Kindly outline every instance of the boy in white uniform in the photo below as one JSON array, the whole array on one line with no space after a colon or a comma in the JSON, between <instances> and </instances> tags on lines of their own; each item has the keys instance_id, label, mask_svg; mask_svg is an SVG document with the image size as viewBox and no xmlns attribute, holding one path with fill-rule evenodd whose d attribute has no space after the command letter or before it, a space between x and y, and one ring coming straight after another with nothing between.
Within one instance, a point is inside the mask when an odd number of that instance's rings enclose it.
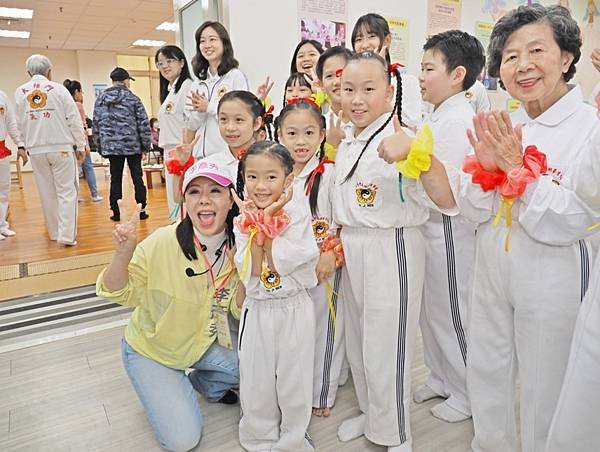
<instances>
[{"instance_id":1,"label":"boy in white uniform","mask_svg":"<svg viewBox=\"0 0 600 452\"><path fill-rule=\"evenodd\" d=\"M431 409L433 415L448 422L458 422L471 416L466 386L467 334L467 314L475 241L475 224L460 216L451 217L432 211L428 222L423 225L422 230L426 246L425 284L420 323L423 339L425 363L431 372L426 383L415 391L414 398L417 403L436 397L448 398ZM434 110L423 122L430 127L433 136L434 152L439 159L459 168L464 159L472 150L466 132L471 127L474 113L464 91L470 89L485 63L484 49L476 38L460 30L451 30L430 37L425 44L421 67L420 83L423 99L433 105Z\"/></svg>"},{"instance_id":2,"label":"boy in white uniform","mask_svg":"<svg viewBox=\"0 0 600 452\"><path fill-rule=\"evenodd\" d=\"M15 118L13 108L4 92L0 90L0 240L4 240L7 237L14 236L15 232L9 228L9 224L6 221L9 199L11 177L10 170L10 150L6 147L5 140L8 133L18 147L18 158L21 158L24 166L28 159Z\"/></svg>"},{"instance_id":3,"label":"boy in white uniform","mask_svg":"<svg viewBox=\"0 0 600 452\"><path fill-rule=\"evenodd\" d=\"M67 89L61 84L51 81L51 64L49 59L42 55L31 55L26 62L26 69L32 80L16 89L15 95L18 121L31 162L50 239L64 245L76 245L77 217L77 195L78 187L76 152L78 160L83 158L86 141L81 118L74 101Z\"/></svg>"}]
</instances>

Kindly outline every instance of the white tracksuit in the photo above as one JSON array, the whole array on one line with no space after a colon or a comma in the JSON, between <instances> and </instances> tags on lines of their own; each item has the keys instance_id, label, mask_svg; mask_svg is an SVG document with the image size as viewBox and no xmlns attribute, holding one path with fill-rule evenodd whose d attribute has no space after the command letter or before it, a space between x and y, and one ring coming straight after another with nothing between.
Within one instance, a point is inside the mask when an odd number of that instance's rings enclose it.
<instances>
[{"instance_id":1,"label":"white tracksuit","mask_svg":"<svg viewBox=\"0 0 600 452\"><path fill-rule=\"evenodd\" d=\"M387 120L388 113L378 118L357 136L343 141L336 155L336 179L333 191L334 222L340 226L346 261L343 288L347 355L351 368L360 410L366 415L365 437L377 444L392 446L411 442L409 415L412 356L416 337L424 277L425 246L418 226L428 220L429 210L418 184L414 180L404 179L403 184L404 203L400 198L398 171L395 166L386 163L377 156L377 148L382 139L394 133L391 122L373 139L358 165L356 172L348 181L344 181L367 140Z\"/></svg>"},{"instance_id":2,"label":"white tracksuit","mask_svg":"<svg viewBox=\"0 0 600 452\"><path fill-rule=\"evenodd\" d=\"M182 131L185 126L187 116L189 112L186 108L187 97L192 83L192 79L186 79L181 85L177 93L173 90L175 83L169 87L169 93L161 105L158 115L160 126L159 145L164 151L166 160L168 157L168 152L176 147L181 141L182 135ZM169 213L173 213L176 206L174 198L173 176L165 170L166 188L167 198Z\"/></svg>"},{"instance_id":3,"label":"white tracksuit","mask_svg":"<svg viewBox=\"0 0 600 452\"><path fill-rule=\"evenodd\" d=\"M480 224L477 230L475 264L469 323L469 357L467 365L467 382L473 417L475 435L472 445L474 451L518 451L514 416L515 376L518 369L520 385L521 441L523 452L543 452L565 371L576 317L588 283L591 248L587 242L579 239L581 229L594 223L594 216L581 200L570 190L566 176L582 147L598 123L595 111L583 102L580 87L569 86L569 92L538 117L531 120L522 107L512 115L513 124L523 124L523 146L536 145L547 157L549 173L528 186L522 197L513 204L508 253L505 249L507 230L503 223L493 227L492 218L500 207L499 196L495 191L483 192L479 186L471 183L470 176L447 167L461 213Z\"/></svg>"},{"instance_id":4,"label":"white tracksuit","mask_svg":"<svg viewBox=\"0 0 600 452\"><path fill-rule=\"evenodd\" d=\"M580 452L596 452L600 450L600 437L598 433L598 423L597 412L600 403L600 255L595 261L590 282L590 286L580 309L573 337L568 364L561 392L548 437L547 452L575 451ZM597 130L591 143L585 148L572 173L573 189L579 198L600 215L600 130Z\"/></svg>"},{"instance_id":5,"label":"white tracksuit","mask_svg":"<svg viewBox=\"0 0 600 452\"><path fill-rule=\"evenodd\" d=\"M292 220L282 233L273 240L272 253L275 270L266 269L260 277L251 275L251 261L243 281L246 288L246 296L241 315L238 350L240 362L240 396L242 415L239 428L240 443L246 450L257 451L271 450L293 452L313 449L312 441L307 433L312 411L313 375L313 366L315 343L315 321L313 304L307 291L317 284L315 268L319 253L312 231L309 210L305 203L292 199L284 208ZM235 228L237 249L235 260L238 271L242 274L249 236Z\"/></svg>"},{"instance_id":6,"label":"white tracksuit","mask_svg":"<svg viewBox=\"0 0 600 452\"><path fill-rule=\"evenodd\" d=\"M229 153L227 145L221 136L219 131L217 114L218 106L221 97L230 91L239 90L249 90L248 80L242 71L234 68L222 76L218 75L214 77L208 71L208 77L204 80L197 80L193 82L190 88L190 92L197 91L205 95L209 102L208 107L206 112L188 111L186 127L197 131L201 136L193 150L193 154L196 158L200 158L223 151Z\"/></svg>"},{"instance_id":7,"label":"white tracksuit","mask_svg":"<svg viewBox=\"0 0 600 452\"><path fill-rule=\"evenodd\" d=\"M308 291L314 304L316 327L313 390L313 408L329 408L334 405L338 386L338 382L345 356L345 341L343 299L340 293L342 272L340 267L329 281L331 300L328 300L326 284L322 283ZM316 214L312 214L312 229L316 240L319 246L328 234L335 234L337 227L333 222L331 190L333 186L335 174L335 168L333 164L325 164L325 170L320 179ZM295 197L301 202L308 203L309 198L305 193L305 187L313 170L317 167L319 161L316 155L306 165L301 172L294 180L293 188Z\"/></svg>"},{"instance_id":8,"label":"white tracksuit","mask_svg":"<svg viewBox=\"0 0 600 452\"><path fill-rule=\"evenodd\" d=\"M425 286L420 321L423 340L425 363L431 371L426 384L437 393L448 398L446 404L465 414L471 414L466 385L467 338L467 316L475 247L475 224L462 216L451 217L432 211L428 222L421 227L426 246ZM473 151L465 131L471 127L474 113L463 91L445 101L424 120L432 132L436 157L450 165L460 168L466 155Z\"/></svg>"},{"instance_id":9,"label":"white tracksuit","mask_svg":"<svg viewBox=\"0 0 600 452\"><path fill-rule=\"evenodd\" d=\"M9 101L5 93L0 90L0 141L5 141L8 134L19 148L24 146L16 121L14 108ZM10 189L11 179L10 161L12 157L8 156L0 159L0 231L4 229L8 229L9 225L6 221L6 217L8 209Z\"/></svg>"},{"instance_id":10,"label":"white tracksuit","mask_svg":"<svg viewBox=\"0 0 600 452\"><path fill-rule=\"evenodd\" d=\"M15 92L17 119L32 166L50 239L66 243L73 243L76 237L77 223L77 192L78 188L77 163L74 154L74 147L81 152L85 149L86 139L80 114L71 95L64 86L49 80L41 75L34 75L29 82L19 87Z\"/></svg>"}]
</instances>

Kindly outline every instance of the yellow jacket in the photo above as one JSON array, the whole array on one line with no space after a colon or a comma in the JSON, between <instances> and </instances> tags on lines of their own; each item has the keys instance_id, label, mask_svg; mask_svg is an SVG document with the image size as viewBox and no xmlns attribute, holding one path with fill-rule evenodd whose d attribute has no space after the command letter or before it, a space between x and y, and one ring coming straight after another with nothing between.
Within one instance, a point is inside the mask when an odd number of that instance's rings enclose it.
<instances>
[{"instance_id":1,"label":"yellow jacket","mask_svg":"<svg viewBox=\"0 0 600 452\"><path fill-rule=\"evenodd\" d=\"M208 274L192 277L186 276L185 269L191 266L197 273L206 270L204 260L189 261L184 255L176 239L176 224L158 229L137 246L128 267L129 275L128 283L123 289L112 292L108 291L103 283L104 270L99 274L96 285L96 294L108 300L135 308L125 332L125 338L130 346L143 356L175 369L185 369L197 361L217 338L213 309L229 310L234 317L239 319L240 311L235 302L239 278L231 259L227 259L216 279L217 288L233 268L233 273L223 290L217 308L214 295L214 290Z\"/></svg>"}]
</instances>

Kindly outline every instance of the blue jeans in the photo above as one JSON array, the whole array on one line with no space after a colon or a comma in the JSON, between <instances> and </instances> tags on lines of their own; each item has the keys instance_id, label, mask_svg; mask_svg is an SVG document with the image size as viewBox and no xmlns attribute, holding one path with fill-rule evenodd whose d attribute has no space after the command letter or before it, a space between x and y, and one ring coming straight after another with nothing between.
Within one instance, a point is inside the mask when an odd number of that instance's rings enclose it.
<instances>
[{"instance_id":1,"label":"blue jeans","mask_svg":"<svg viewBox=\"0 0 600 452\"><path fill-rule=\"evenodd\" d=\"M203 426L203 419L197 395L184 371L169 368L139 354L123 338L122 343L122 356L124 367L163 449L174 451L187 451L194 448L200 442ZM210 401L218 401L229 389L239 387L239 370L237 353L220 346L215 342L192 367L198 370L198 376L202 383L203 395Z\"/></svg>"},{"instance_id":2,"label":"blue jeans","mask_svg":"<svg viewBox=\"0 0 600 452\"><path fill-rule=\"evenodd\" d=\"M92 197L98 196L97 184L96 177L94 170L93 165L90 154L86 154L85 158L82 164L82 168L85 179L89 187Z\"/></svg>"}]
</instances>

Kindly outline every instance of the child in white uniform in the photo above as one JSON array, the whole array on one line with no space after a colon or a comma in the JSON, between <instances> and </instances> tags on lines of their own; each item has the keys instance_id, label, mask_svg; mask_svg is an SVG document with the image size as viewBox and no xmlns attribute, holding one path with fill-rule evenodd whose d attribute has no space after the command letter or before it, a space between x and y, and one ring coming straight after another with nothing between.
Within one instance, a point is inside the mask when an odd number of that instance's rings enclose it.
<instances>
[{"instance_id":1,"label":"child in white uniform","mask_svg":"<svg viewBox=\"0 0 600 452\"><path fill-rule=\"evenodd\" d=\"M184 142L191 143L195 134L200 135L200 139L196 143L193 154L197 158L220 152L227 152L227 147L218 130L217 111L220 98L228 92L236 90L249 90L248 80L242 71L238 70L238 62L234 57L233 49L229 35L224 26L218 22L206 21L195 31L197 52L192 62L193 70L198 79L192 85L190 89L190 102L192 110L189 115L184 134Z\"/></svg>"},{"instance_id":2,"label":"child in white uniform","mask_svg":"<svg viewBox=\"0 0 600 452\"><path fill-rule=\"evenodd\" d=\"M262 141L251 146L240 161L247 195L247 201L237 200L241 213L235 229L237 249L235 261L246 290L241 319L238 347L240 362L240 395L242 414L239 429L240 444L247 450L256 451L272 450L293 452L314 449L307 430L311 414L315 327L313 303L307 291L317 284L315 269L319 252L312 231L308 206L292 198L293 161L287 149L276 142Z\"/></svg>"},{"instance_id":3,"label":"child in white uniform","mask_svg":"<svg viewBox=\"0 0 600 452\"><path fill-rule=\"evenodd\" d=\"M392 452L412 450L409 417L411 369L412 355L415 343L424 277L425 245L418 227L428 219L430 202L412 179L401 180L397 168L378 158L377 148L381 140L395 131L391 121L401 104L402 84L399 73L395 72L398 84L396 101L391 116L388 109L394 92L385 60L373 52L353 55L342 72L342 109L354 125L353 136L343 141L336 155L336 179L333 191L334 221L342 228L341 237L345 253L348 284L343 289L345 303L347 352L361 414L344 422L337 432L341 441L349 441L364 434L372 442L386 446Z\"/></svg>"},{"instance_id":4,"label":"child in white uniform","mask_svg":"<svg viewBox=\"0 0 600 452\"><path fill-rule=\"evenodd\" d=\"M468 400L466 384L467 342L467 314L475 247L475 224L462 216L451 217L435 212L431 212L429 221L423 225L422 230L426 245L426 266L424 294L420 322L423 339L425 363L431 372L425 384L415 391L414 398L417 403L436 397L443 397L447 399L430 409L433 415L448 422L458 422L470 417L470 405ZM424 100L432 104L435 110L423 121L432 131L435 154L439 159L459 168L467 155L473 151L467 137L467 131L472 125L474 113L465 95L465 89L469 89L485 63L484 49L476 38L460 30L452 30L432 36L425 42L420 81Z\"/></svg>"},{"instance_id":5,"label":"child in white uniform","mask_svg":"<svg viewBox=\"0 0 600 452\"><path fill-rule=\"evenodd\" d=\"M309 291L313 301L316 317L316 340L313 387L313 415L328 417L334 404L345 354L343 299L340 295L341 281L341 255L336 253L330 248L339 242L337 227L332 220L331 188L334 182L334 162L327 159L324 149L325 129L319 106L306 99L288 104L282 111L277 120L277 135L280 141L290 152L294 161L294 195L299 201L309 204L312 216L312 228L317 243L321 249L321 255L316 268L319 285Z\"/></svg>"}]
</instances>

